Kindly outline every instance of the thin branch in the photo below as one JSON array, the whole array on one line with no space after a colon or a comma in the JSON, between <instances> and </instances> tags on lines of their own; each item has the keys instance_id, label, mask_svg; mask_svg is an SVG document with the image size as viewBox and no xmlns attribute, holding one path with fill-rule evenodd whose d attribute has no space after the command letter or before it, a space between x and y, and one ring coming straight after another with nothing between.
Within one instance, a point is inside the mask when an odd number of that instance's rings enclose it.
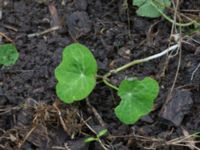
<instances>
[{"instance_id":1,"label":"thin branch","mask_svg":"<svg viewBox=\"0 0 200 150\"><path fill-rule=\"evenodd\" d=\"M195 74L200 67L200 63L199 63L195 70L192 72L191 81L193 80Z\"/></svg>"},{"instance_id":2,"label":"thin branch","mask_svg":"<svg viewBox=\"0 0 200 150\"><path fill-rule=\"evenodd\" d=\"M2 36L8 41L12 43L13 42L11 38L10 38L5 34L2 32L0 32L0 36Z\"/></svg>"},{"instance_id":3,"label":"thin branch","mask_svg":"<svg viewBox=\"0 0 200 150\"><path fill-rule=\"evenodd\" d=\"M90 107L93 112L95 116L98 120L101 126L105 128L106 126L106 125L99 113L97 112L96 108L92 106L88 98L86 98L86 102L89 107Z\"/></svg>"},{"instance_id":4,"label":"thin branch","mask_svg":"<svg viewBox=\"0 0 200 150\"><path fill-rule=\"evenodd\" d=\"M60 29L60 26L55 26L53 27L48 29L41 32L34 33L26 35L30 38L35 37L36 37L46 34L50 32L56 31L56 30Z\"/></svg>"}]
</instances>

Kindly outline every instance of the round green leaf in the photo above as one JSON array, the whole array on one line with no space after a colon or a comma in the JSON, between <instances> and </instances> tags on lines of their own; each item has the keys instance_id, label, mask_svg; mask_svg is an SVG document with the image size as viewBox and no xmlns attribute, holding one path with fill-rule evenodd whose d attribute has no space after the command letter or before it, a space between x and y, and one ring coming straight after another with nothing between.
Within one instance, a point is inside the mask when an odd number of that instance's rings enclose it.
<instances>
[{"instance_id":1,"label":"round green leaf","mask_svg":"<svg viewBox=\"0 0 200 150\"><path fill-rule=\"evenodd\" d=\"M16 48L13 44L2 44L4 45L0 45L0 65L9 66L15 64L18 58L19 58L19 54Z\"/></svg>"},{"instance_id":2,"label":"round green leaf","mask_svg":"<svg viewBox=\"0 0 200 150\"><path fill-rule=\"evenodd\" d=\"M120 85L119 87L118 94L120 96L121 100L120 104L115 108L115 111L116 115L119 119L121 121L126 124L132 124L139 120L142 116L146 115L152 110L153 104L154 101L158 94L159 90L159 86L156 80L153 79L149 77L147 77L142 80L133 80L131 81L127 80L123 80Z\"/></svg>"},{"instance_id":3,"label":"round green leaf","mask_svg":"<svg viewBox=\"0 0 200 150\"><path fill-rule=\"evenodd\" d=\"M74 43L66 47L63 52L62 61L59 66L55 69L55 75L58 81L57 85L56 86L56 92L59 98L66 103L71 103L75 101L81 100L87 97L91 92L95 86L96 82L97 64L95 59L89 49L83 45L78 43Z\"/></svg>"}]
</instances>

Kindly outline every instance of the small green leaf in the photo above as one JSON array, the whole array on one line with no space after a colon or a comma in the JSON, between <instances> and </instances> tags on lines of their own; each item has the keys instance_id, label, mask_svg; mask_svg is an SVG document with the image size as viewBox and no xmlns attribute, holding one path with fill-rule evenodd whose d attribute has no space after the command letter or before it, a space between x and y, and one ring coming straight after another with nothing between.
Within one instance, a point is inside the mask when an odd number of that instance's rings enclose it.
<instances>
[{"instance_id":1,"label":"small green leaf","mask_svg":"<svg viewBox=\"0 0 200 150\"><path fill-rule=\"evenodd\" d=\"M97 138L99 138L107 134L108 130L106 129L102 129L104 130L99 131L97 135Z\"/></svg>"},{"instance_id":2,"label":"small green leaf","mask_svg":"<svg viewBox=\"0 0 200 150\"><path fill-rule=\"evenodd\" d=\"M0 65L9 66L15 64L18 58L19 58L19 54L16 48L13 44L2 44L4 45L0 45Z\"/></svg>"},{"instance_id":3,"label":"small green leaf","mask_svg":"<svg viewBox=\"0 0 200 150\"><path fill-rule=\"evenodd\" d=\"M135 5L139 7L137 11L136 12L138 16L148 17L151 18L155 18L160 16L161 15L160 12L156 9L158 9L163 12L164 12L165 8L170 6L171 5L171 1L169 0L156 0L158 1L154 0L133 0L133 5ZM152 5L153 4L155 5Z\"/></svg>"},{"instance_id":4,"label":"small green leaf","mask_svg":"<svg viewBox=\"0 0 200 150\"><path fill-rule=\"evenodd\" d=\"M87 97L91 92L94 89L96 82L97 64L95 59L91 52L90 52L88 48L83 45L78 43L74 43L66 47L63 52L62 61L59 66L55 69L55 75L58 81L58 82L56 86L56 92L59 98L66 103L71 103L75 101L81 100Z\"/></svg>"},{"instance_id":5,"label":"small green leaf","mask_svg":"<svg viewBox=\"0 0 200 150\"><path fill-rule=\"evenodd\" d=\"M149 77L147 77L142 80L133 80L131 81L127 80L123 80L120 85L119 88L118 95L120 96L121 100L120 104L115 108L115 111L116 115L119 119L121 121L126 124L132 124L139 120L142 116L146 115L151 111L153 107L153 103L158 94L159 90L159 87L157 81Z\"/></svg>"},{"instance_id":6,"label":"small green leaf","mask_svg":"<svg viewBox=\"0 0 200 150\"><path fill-rule=\"evenodd\" d=\"M89 137L84 140L85 143L89 143L95 141L97 141L97 139L93 137Z\"/></svg>"}]
</instances>

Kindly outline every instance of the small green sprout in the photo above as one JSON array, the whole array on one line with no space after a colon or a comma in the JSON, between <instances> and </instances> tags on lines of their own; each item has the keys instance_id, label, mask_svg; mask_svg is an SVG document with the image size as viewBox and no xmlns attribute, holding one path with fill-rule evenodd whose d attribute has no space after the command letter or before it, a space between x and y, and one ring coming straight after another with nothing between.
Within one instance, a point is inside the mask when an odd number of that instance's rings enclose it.
<instances>
[{"instance_id":1,"label":"small green sprout","mask_svg":"<svg viewBox=\"0 0 200 150\"><path fill-rule=\"evenodd\" d=\"M159 92L159 86L156 80L150 77L147 77L142 80L134 79L136 80L123 80L118 88L109 81L109 77L114 73L116 74L136 64L147 62L153 59L155 59L177 49L181 45L179 43L157 54L141 59L135 60L116 69L110 71L103 76L99 76L106 85L116 90L117 90L118 94L121 99L121 101L115 109L115 113L118 118L122 122L126 124L133 124L139 120L143 116L148 114L152 110L154 102ZM63 59L59 66L55 70L55 74L58 81L56 88L56 92L58 96L62 101L66 103L70 103L84 99L91 93L94 88L96 83L97 71L97 65L96 61L94 57L87 47L83 45L78 43L74 43L66 47L63 52ZM103 135L107 132L103 130L104 131L99 132L96 137L90 137L85 140L88 142L95 141L99 139Z\"/></svg>"},{"instance_id":2,"label":"small green sprout","mask_svg":"<svg viewBox=\"0 0 200 150\"><path fill-rule=\"evenodd\" d=\"M105 136L108 132L108 130L106 129L102 129L104 130L101 130L97 133L96 137L91 136L86 138L84 141L86 143L94 142L95 141L99 142L101 137Z\"/></svg>"},{"instance_id":3,"label":"small green sprout","mask_svg":"<svg viewBox=\"0 0 200 150\"><path fill-rule=\"evenodd\" d=\"M17 59L19 58L19 54L16 48L13 44L2 44L4 45L0 45L0 65L6 66L10 66L16 63Z\"/></svg>"}]
</instances>

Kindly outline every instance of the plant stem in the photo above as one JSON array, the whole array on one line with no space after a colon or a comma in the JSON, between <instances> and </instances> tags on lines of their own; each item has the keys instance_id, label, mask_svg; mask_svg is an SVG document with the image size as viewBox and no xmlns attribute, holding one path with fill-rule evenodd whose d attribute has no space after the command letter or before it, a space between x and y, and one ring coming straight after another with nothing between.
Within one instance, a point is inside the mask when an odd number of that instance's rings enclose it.
<instances>
[{"instance_id":1,"label":"plant stem","mask_svg":"<svg viewBox=\"0 0 200 150\"><path fill-rule=\"evenodd\" d=\"M112 70L111 70L103 76L103 82L110 87L116 90L118 90L118 87L117 87L109 82L108 79L109 81L108 77L110 77L114 72L115 74L121 71L125 70L130 67L131 67L136 64L142 63L158 58L170 52L175 50L180 47L180 43L179 43L177 44L176 44L159 53L156 54L145 58L131 61L131 62L124 65L116 69Z\"/></svg>"},{"instance_id":2,"label":"plant stem","mask_svg":"<svg viewBox=\"0 0 200 150\"><path fill-rule=\"evenodd\" d=\"M110 73L108 73L105 75L107 79L112 73L117 73L126 69L136 64L142 63L158 58L170 52L171 51L172 51L178 48L180 44L175 44L177 45L174 45L159 53L145 58L136 60L133 61L118 68L114 70L111 70Z\"/></svg>"},{"instance_id":3,"label":"plant stem","mask_svg":"<svg viewBox=\"0 0 200 150\"><path fill-rule=\"evenodd\" d=\"M104 83L108 86L118 91L118 87L117 87L109 82L108 83L108 78L106 77L104 77L103 80Z\"/></svg>"},{"instance_id":4,"label":"plant stem","mask_svg":"<svg viewBox=\"0 0 200 150\"><path fill-rule=\"evenodd\" d=\"M198 23L194 20L190 22L186 23L178 23L176 22L164 13L156 6L154 2L151 2L151 3L154 7L165 19L174 24L181 27L185 27L189 26L193 24L200 24Z\"/></svg>"},{"instance_id":5,"label":"plant stem","mask_svg":"<svg viewBox=\"0 0 200 150\"><path fill-rule=\"evenodd\" d=\"M102 141L100 139L96 140L98 141L104 150L108 150L108 148L106 148Z\"/></svg>"}]
</instances>

